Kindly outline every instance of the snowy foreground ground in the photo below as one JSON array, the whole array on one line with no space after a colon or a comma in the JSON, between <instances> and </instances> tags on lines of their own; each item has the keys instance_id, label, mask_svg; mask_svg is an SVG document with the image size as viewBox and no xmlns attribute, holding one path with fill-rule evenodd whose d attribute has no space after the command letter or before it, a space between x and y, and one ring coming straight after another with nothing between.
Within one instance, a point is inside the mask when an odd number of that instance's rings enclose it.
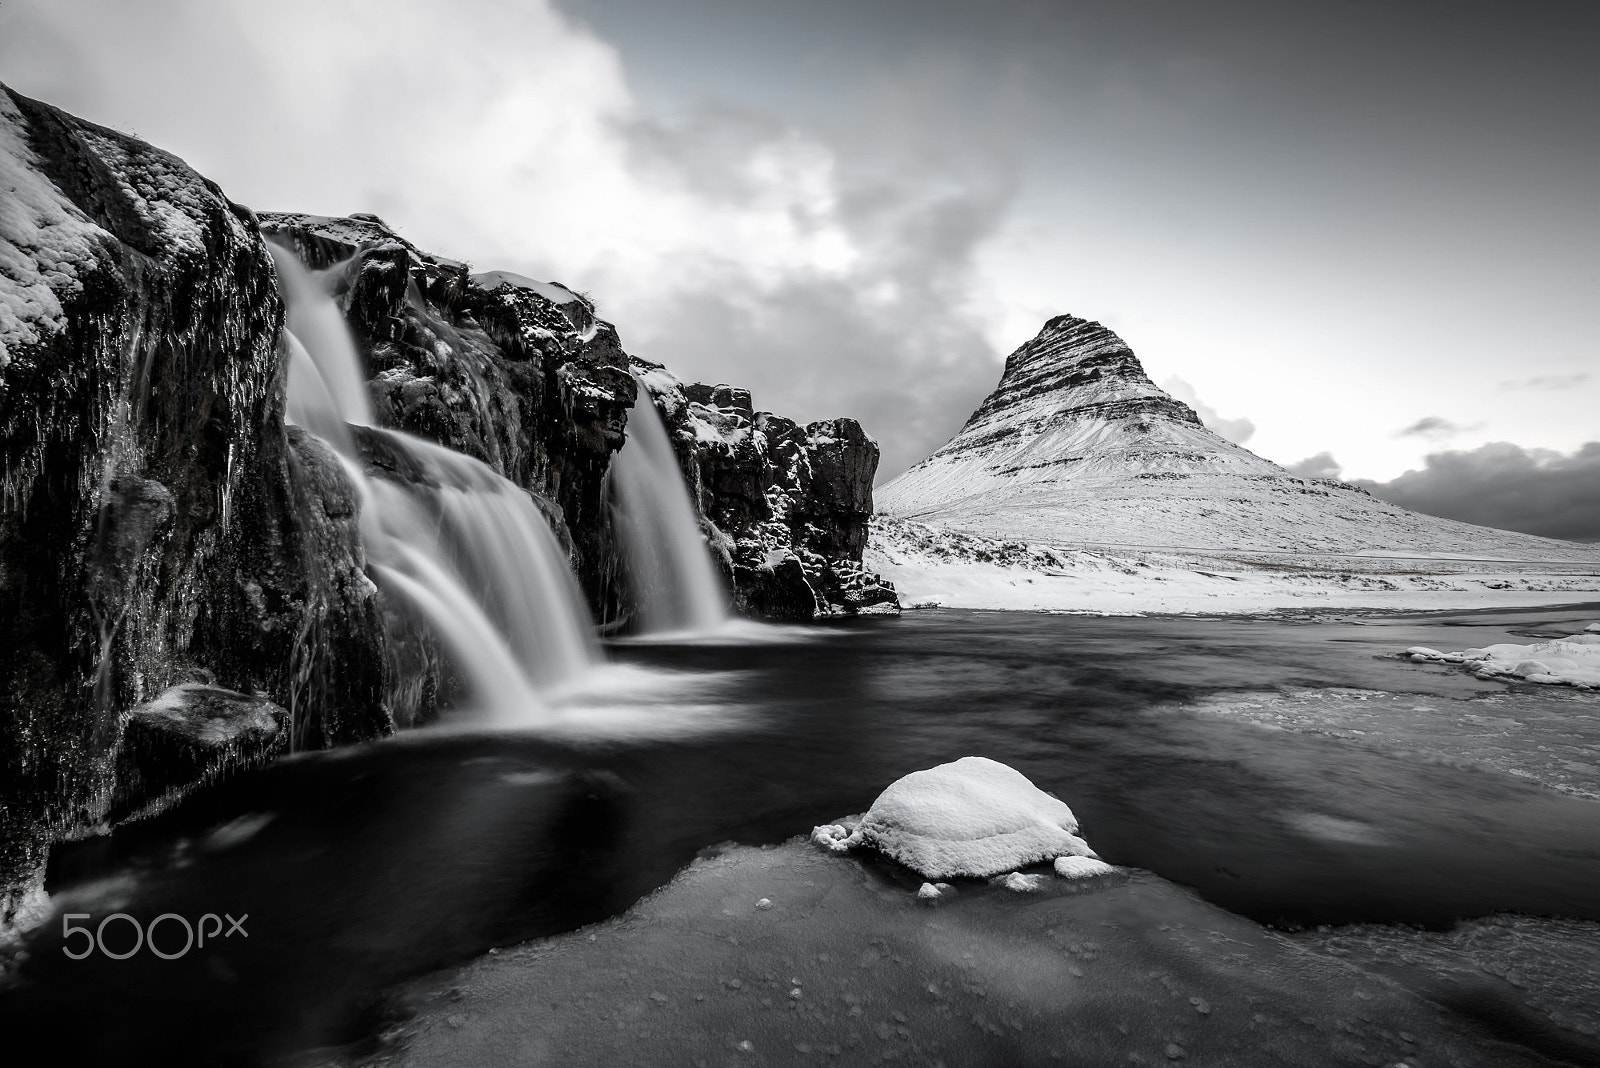
<instances>
[{"instance_id":1,"label":"snowy foreground ground","mask_svg":"<svg viewBox=\"0 0 1600 1068\"><path fill-rule=\"evenodd\" d=\"M1530 606L1588 599L1600 589L1600 548L1592 561L1525 561L1474 559L1445 552L1424 557L1368 554L1356 556L1203 552L1195 549L1061 548L988 538L885 517L875 518L864 565L895 585L903 606L1060 611L1100 614L1234 614L1310 608L1432 610Z\"/></svg>"}]
</instances>

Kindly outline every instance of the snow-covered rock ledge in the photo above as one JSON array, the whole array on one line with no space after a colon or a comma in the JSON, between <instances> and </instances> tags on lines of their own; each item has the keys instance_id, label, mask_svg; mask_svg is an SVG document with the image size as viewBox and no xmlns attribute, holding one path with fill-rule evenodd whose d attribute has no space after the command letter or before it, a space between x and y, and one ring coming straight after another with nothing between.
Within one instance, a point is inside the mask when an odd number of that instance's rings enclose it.
<instances>
[{"instance_id":1,"label":"snow-covered rock ledge","mask_svg":"<svg viewBox=\"0 0 1600 1068\"><path fill-rule=\"evenodd\" d=\"M1524 645L1504 643L1452 652L1444 652L1421 646L1408 648L1404 655L1413 661L1461 664L1470 668L1481 679L1512 678L1543 684L1566 685L1585 690L1600 690L1600 623L1592 623L1581 633L1555 640Z\"/></svg>"},{"instance_id":2,"label":"snow-covered rock ledge","mask_svg":"<svg viewBox=\"0 0 1600 1068\"><path fill-rule=\"evenodd\" d=\"M1016 869L1053 860L1057 874L1070 879L1112 871L1078 834L1078 823L1068 804L1040 790L1017 770L988 758L971 756L902 777L883 791L863 818L815 827L811 841L832 852L846 852L858 846L869 846L909 867L928 880L1004 876L1001 883L1011 890L1030 891L1039 888L1044 876L1023 874ZM948 883L924 883L918 896L931 901L949 891Z\"/></svg>"}]
</instances>

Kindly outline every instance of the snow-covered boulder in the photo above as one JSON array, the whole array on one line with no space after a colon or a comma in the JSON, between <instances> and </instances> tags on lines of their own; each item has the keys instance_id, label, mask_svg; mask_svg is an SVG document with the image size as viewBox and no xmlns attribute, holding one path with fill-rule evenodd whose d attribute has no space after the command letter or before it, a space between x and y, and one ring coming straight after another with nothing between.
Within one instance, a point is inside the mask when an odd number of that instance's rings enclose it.
<instances>
[{"instance_id":1,"label":"snow-covered boulder","mask_svg":"<svg viewBox=\"0 0 1600 1068\"><path fill-rule=\"evenodd\" d=\"M971 756L902 777L883 791L853 831L841 824L822 825L813 830L812 841L840 853L861 844L875 848L928 878L985 877L1011 872L1022 866L1063 857L1095 857L1094 852L1077 833L1079 824L1067 804L1037 788L1022 773L992 759Z\"/></svg>"}]
</instances>

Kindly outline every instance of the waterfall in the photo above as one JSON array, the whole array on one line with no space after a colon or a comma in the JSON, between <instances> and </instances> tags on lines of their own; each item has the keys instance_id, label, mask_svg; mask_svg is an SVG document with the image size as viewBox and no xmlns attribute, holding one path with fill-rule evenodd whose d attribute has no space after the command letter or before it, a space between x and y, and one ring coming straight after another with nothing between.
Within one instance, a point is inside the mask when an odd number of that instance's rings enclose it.
<instances>
[{"instance_id":1,"label":"waterfall","mask_svg":"<svg viewBox=\"0 0 1600 1068\"><path fill-rule=\"evenodd\" d=\"M612 463L610 477L617 527L621 536L643 633L689 632L713 630L728 621L728 609L721 579L716 571L665 428L644 382L639 382L637 398L628 418L628 439Z\"/></svg>"},{"instance_id":2,"label":"waterfall","mask_svg":"<svg viewBox=\"0 0 1600 1068\"><path fill-rule=\"evenodd\" d=\"M414 476L405 483L367 476L351 426L372 427L373 417L360 359L341 313L320 276L305 269L292 251L273 245L284 295L290 360L286 419L326 440L340 455L362 498L361 527L366 554L382 585L418 611L444 643L467 678L475 697L499 722L511 725L541 718L545 705L538 693L575 680L601 661L594 625L564 554L543 513L529 494L481 462L428 441L392 430L368 430L405 459Z\"/></svg>"}]
</instances>

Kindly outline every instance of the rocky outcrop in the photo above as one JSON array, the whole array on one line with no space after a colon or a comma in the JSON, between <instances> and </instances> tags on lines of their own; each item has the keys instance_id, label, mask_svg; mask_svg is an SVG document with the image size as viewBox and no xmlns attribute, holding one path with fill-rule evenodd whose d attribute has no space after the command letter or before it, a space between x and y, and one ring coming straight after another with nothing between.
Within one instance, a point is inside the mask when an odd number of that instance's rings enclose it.
<instances>
[{"instance_id":1,"label":"rocky outcrop","mask_svg":"<svg viewBox=\"0 0 1600 1068\"><path fill-rule=\"evenodd\" d=\"M614 327L596 317L589 299L566 288L500 271L473 275L465 264L428 254L403 239L374 215L338 218L264 212L260 217L264 234L290 245L311 268L332 270L332 285L366 363L377 424L411 433L483 461L515 483L555 504L585 592L598 604L610 565L604 485L611 456L625 441L627 413L635 398L635 385Z\"/></svg>"},{"instance_id":2,"label":"rocky outcrop","mask_svg":"<svg viewBox=\"0 0 1600 1068\"><path fill-rule=\"evenodd\" d=\"M204 782L242 766L262 762L289 749L290 712L261 695L247 695L203 684L188 683L175 686L129 713L119 756L119 772L108 818L114 820L138 811L161 808L194 784Z\"/></svg>"},{"instance_id":3,"label":"rocky outcrop","mask_svg":"<svg viewBox=\"0 0 1600 1068\"><path fill-rule=\"evenodd\" d=\"M1070 316L1057 316L1008 357L1000 382L957 434L936 452L878 490L878 508L889 515L997 539L1061 547L1114 547L1283 552L1448 551L1560 560L1585 553L1576 546L1424 516L1377 500L1355 486L1333 480L1300 478L1206 428L1193 410L1153 385L1126 342L1101 324Z\"/></svg>"},{"instance_id":4,"label":"rocky outcrop","mask_svg":"<svg viewBox=\"0 0 1600 1068\"><path fill-rule=\"evenodd\" d=\"M331 284L365 360L377 420L480 459L545 503L572 550L574 566L595 611L608 626L622 625L631 611L612 533L605 486L611 457L627 438L626 417L636 397L635 373L644 375L673 435L694 503L711 526L707 538L723 557L739 610L760 618L803 619L870 609L893 610L894 593L860 570L879 449L853 419L826 420L806 426L753 408L750 392L725 385L683 385L659 366L627 356L613 326L597 317L590 299L566 287L499 271L472 274L466 265L418 250L373 215L338 218L268 213L261 216L263 232L292 246L307 265L332 272ZM376 475L390 477L370 438L362 440ZM412 633L401 640L422 655L428 638Z\"/></svg>"},{"instance_id":5,"label":"rocky outcrop","mask_svg":"<svg viewBox=\"0 0 1600 1068\"><path fill-rule=\"evenodd\" d=\"M898 612L894 588L860 566L872 509L872 481L878 461L878 446L852 418L825 420L803 426L769 412L755 411L750 392L726 385L683 384L659 365L636 359L633 366L662 415L713 544L723 547L738 608L760 618L803 620L825 615Z\"/></svg>"},{"instance_id":6,"label":"rocky outcrop","mask_svg":"<svg viewBox=\"0 0 1600 1068\"><path fill-rule=\"evenodd\" d=\"M255 216L170 153L0 88L0 600L0 888L20 883L47 839L167 801L195 783L290 748L338 745L432 718L458 684L435 639L381 593L367 573L358 495L340 459L321 439L283 422L289 343L270 237L329 275L367 365L378 430L352 430L374 478L408 479L384 435L403 430L481 460L532 494L563 540L591 602L613 621L622 612L606 480L639 388L616 333L582 293L506 273L470 274L466 265L419 251L374 217ZM751 613L797 618L893 601L858 569L877 447L848 419L802 427L750 409L748 394L729 409L698 403L695 418L725 422L731 435L684 454L710 528Z\"/></svg>"},{"instance_id":7,"label":"rocky outcrop","mask_svg":"<svg viewBox=\"0 0 1600 1068\"><path fill-rule=\"evenodd\" d=\"M324 743L371 736L389 727L380 701L382 653L368 624L374 594L361 571L360 547L348 538L348 489L339 470L284 433L280 302L275 271L252 215L169 153L0 88L0 167L7 192L0 227L0 646L0 865L12 872L34 860L41 835L101 819L114 794L132 710L176 685L198 681L252 700L257 693L296 716L298 729ZM174 786L157 768L131 776L156 793ZM295 466L319 472L304 482L291 477Z\"/></svg>"}]
</instances>

